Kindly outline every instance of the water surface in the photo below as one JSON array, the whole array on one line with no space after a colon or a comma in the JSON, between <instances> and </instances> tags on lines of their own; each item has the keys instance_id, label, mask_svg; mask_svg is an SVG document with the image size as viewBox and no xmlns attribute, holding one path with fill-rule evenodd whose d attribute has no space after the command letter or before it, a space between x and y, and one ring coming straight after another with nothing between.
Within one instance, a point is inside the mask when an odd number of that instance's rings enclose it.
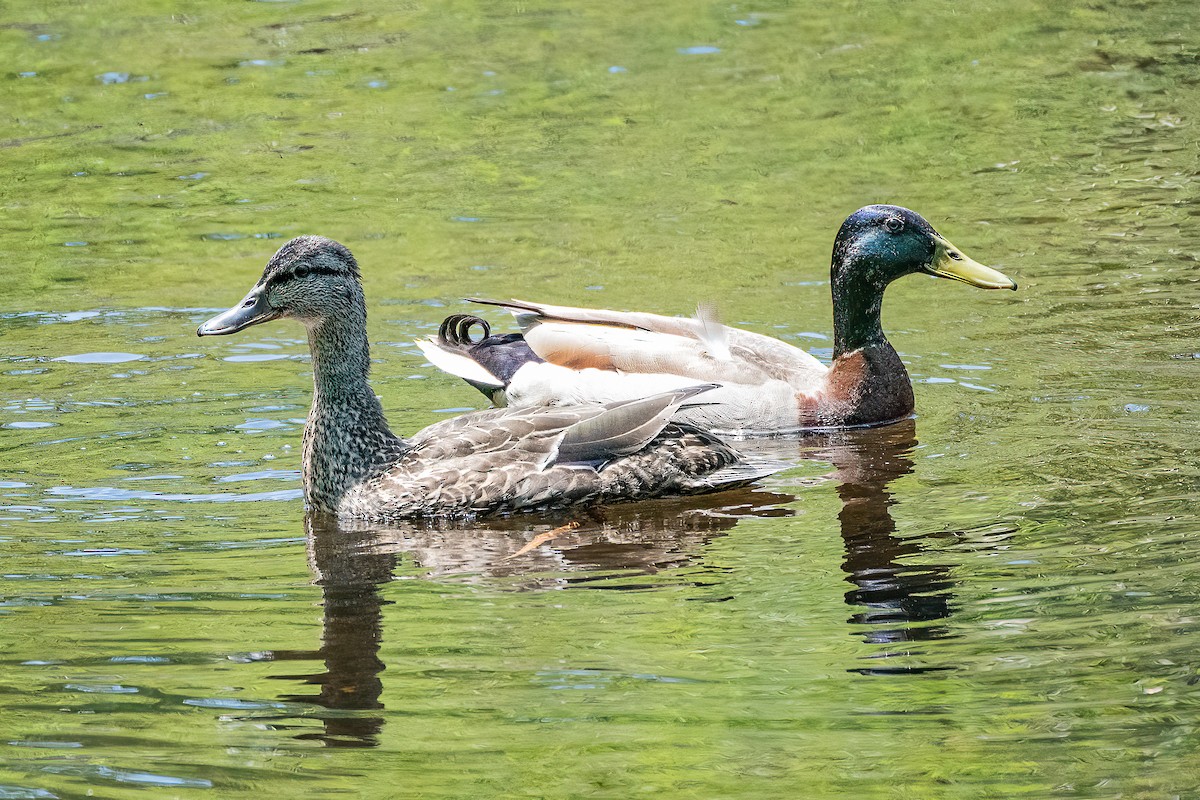
<instances>
[{"instance_id":1,"label":"water surface","mask_svg":"<svg viewBox=\"0 0 1200 800\"><path fill-rule=\"evenodd\" d=\"M1198 668L1198 329L1196 12L1189 3L963 4L572 4L263 2L176 7L129 0L103 6L8 3L0 31L4 107L0 313L0 797L313 797L349 793L373 797L1187 797L1197 794ZM395 428L405 433L485 401L469 387L434 372L411 343L476 294L685 314L714 299L726 320L830 356L828 253L840 220L867 202L894 202L917 209L969 254L1014 276L1016 295L912 276L889 289L884 324L915 379L918 418L883 430L816 436L775 446L797 466L753 491L613 509L560 533L564 518L341 529L303 514L297 474L311 375L302 328L284 323L201 341L195 325L241 298L277 246L301 232L331 235L354 249L366 277L377 390Z\"/></svg>"}]
</instances>

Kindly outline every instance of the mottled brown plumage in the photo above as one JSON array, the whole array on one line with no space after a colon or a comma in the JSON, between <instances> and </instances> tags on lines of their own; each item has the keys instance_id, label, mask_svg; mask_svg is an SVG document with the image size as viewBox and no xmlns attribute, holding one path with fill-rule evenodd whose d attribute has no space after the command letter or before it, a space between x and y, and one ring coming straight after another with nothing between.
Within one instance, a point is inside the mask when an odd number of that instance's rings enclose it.
<instances>
[{"instance_id":1,"label":"mottled brown plumage","mask_svg":"<svg viewBox=\"0 0 1200 800\"><path fill-rule=\"evenodd\" d=\"M308 330L314 375L314 399L304 432L303 477L306 500L313 509L352 518L375 519L432 516L472 516L538 509L542 510L678 494L691 494L744 484L771 471L744 464L737 453L710 434L670 421L683 403L712 387L697 385L616 403L484 411L437 423L406 440L392 433L370 386L365 304L357 264L346 247L322 237L302 236L287 243L269 261L260 280L239 305L199 326L198 335L230 334L257 323L284 317L300 320Z\"/></svg>"}]
</instances>

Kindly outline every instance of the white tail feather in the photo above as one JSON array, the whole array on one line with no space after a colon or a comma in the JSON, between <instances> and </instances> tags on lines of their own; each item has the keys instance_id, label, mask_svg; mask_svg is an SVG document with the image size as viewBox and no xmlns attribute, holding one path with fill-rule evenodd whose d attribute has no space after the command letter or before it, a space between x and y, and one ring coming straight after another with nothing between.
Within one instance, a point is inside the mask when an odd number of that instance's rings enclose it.
<instances>
[{"instance_id":1,"label":"white tail feather","mask_svg":"<svg viewBox=\"0 0 1200 800\"><path fill-rule=\"evenodd\" d=\"M473 360L462 354L444 349L431 339L419 339L414 342L421 350L429 362L439 369L443 371L473 383L500 388L504 387L504 382Z\"/></svg>"}]
</instances>

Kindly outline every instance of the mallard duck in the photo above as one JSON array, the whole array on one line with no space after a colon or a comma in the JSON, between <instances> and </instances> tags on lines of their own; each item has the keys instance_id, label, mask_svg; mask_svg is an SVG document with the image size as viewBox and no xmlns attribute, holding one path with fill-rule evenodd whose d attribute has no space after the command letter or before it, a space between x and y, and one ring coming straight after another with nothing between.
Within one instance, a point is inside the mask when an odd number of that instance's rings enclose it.
<instances>
[{"instance_id":1,"label":"mallard duck","mask_svg":"<svg viewBox=\"0 0 1200 800\"><path fill-rule=\"evenodd\" d=\"M680 387L645 397L600 404L485 410L437 423L404 440L388 428L380 403L368 382L369 361L365 305L358 264L346 247L325 237L303 236L289 241L271 258L258 282L238 305L200 325L197 335L225 335L271 320L291 317L308 329L315 390L303 437L303 486L311 509L350 518L383 519L431 516L474 516L524 510L540 510L678 494L692 494L742 485L771 471L744 463L738 453L712 435L670 420L680 407L712 385Z\"/></svg>"},{"instance_id":2,"label":"mallard duck","mask_svg":"<svg viewBox=\"0 0 1200 800\"><path fill-rule=\"evenodd\" d=\"M506 308L514 314L523 333L492 336L487 322L470 314L448 317L437 336L417 342L428 359L444 371L462 377L499 405L527 406L590 401L603 403L704 381L720 385L695 405L682 410L678 419L722 435L772 435L811 429L879 425L905 418L913 412L914 398L906 368L880 328L882 293L891 281L914 272L953 279L986 289L1017 289L1012 279L967 257L914 211L891 205L870 205L851 214L841 226L834 244L831 270L834 346L830 367L803 350L774 338L720 325L711 309L701 308L695 319L675 318L650 314L573 308L520 301L468 300ZM483 337L471 335L477 326Z\"/></svg>"}]
</instances>

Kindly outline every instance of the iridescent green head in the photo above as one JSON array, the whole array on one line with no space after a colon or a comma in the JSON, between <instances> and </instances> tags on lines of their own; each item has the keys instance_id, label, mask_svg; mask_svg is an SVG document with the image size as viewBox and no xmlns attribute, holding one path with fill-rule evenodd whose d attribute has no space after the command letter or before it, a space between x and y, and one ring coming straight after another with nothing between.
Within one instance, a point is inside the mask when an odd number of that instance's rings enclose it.
<instances>
[{"instance_id":1,"label":"iridescent green head","mask_svg":"<svg viewBox=\"0 0 1200 800\"><path fill-rule=\"evenodd\" d=\"M960 281L985 289L1017 289L1016 283L1000 272L974 261L940 234L920 215L908 209L890 205L869 205L851 214L842 225L835 241L831 267L831 281L834 307L835 354L852 350L884 339L879 319L884 289L893 280L908 274L921 273Z\"/></svg>"},{"instance_id":2,"label":"iridescent green head","mask_svg":"<svg viewBox=\"0 0 1200 800\"><path fill-rule=\"evenodd\" d=\"M835 282L855 281L882 288L896 278L918 272L961 281L986 289L1017 289L1016 283L1001 273L972 260L935 230L922 216L908 209L890 205L870 205L856 211L845 220L835 241L832 265L832 276Z\"/></svg>"}]
</instances>

